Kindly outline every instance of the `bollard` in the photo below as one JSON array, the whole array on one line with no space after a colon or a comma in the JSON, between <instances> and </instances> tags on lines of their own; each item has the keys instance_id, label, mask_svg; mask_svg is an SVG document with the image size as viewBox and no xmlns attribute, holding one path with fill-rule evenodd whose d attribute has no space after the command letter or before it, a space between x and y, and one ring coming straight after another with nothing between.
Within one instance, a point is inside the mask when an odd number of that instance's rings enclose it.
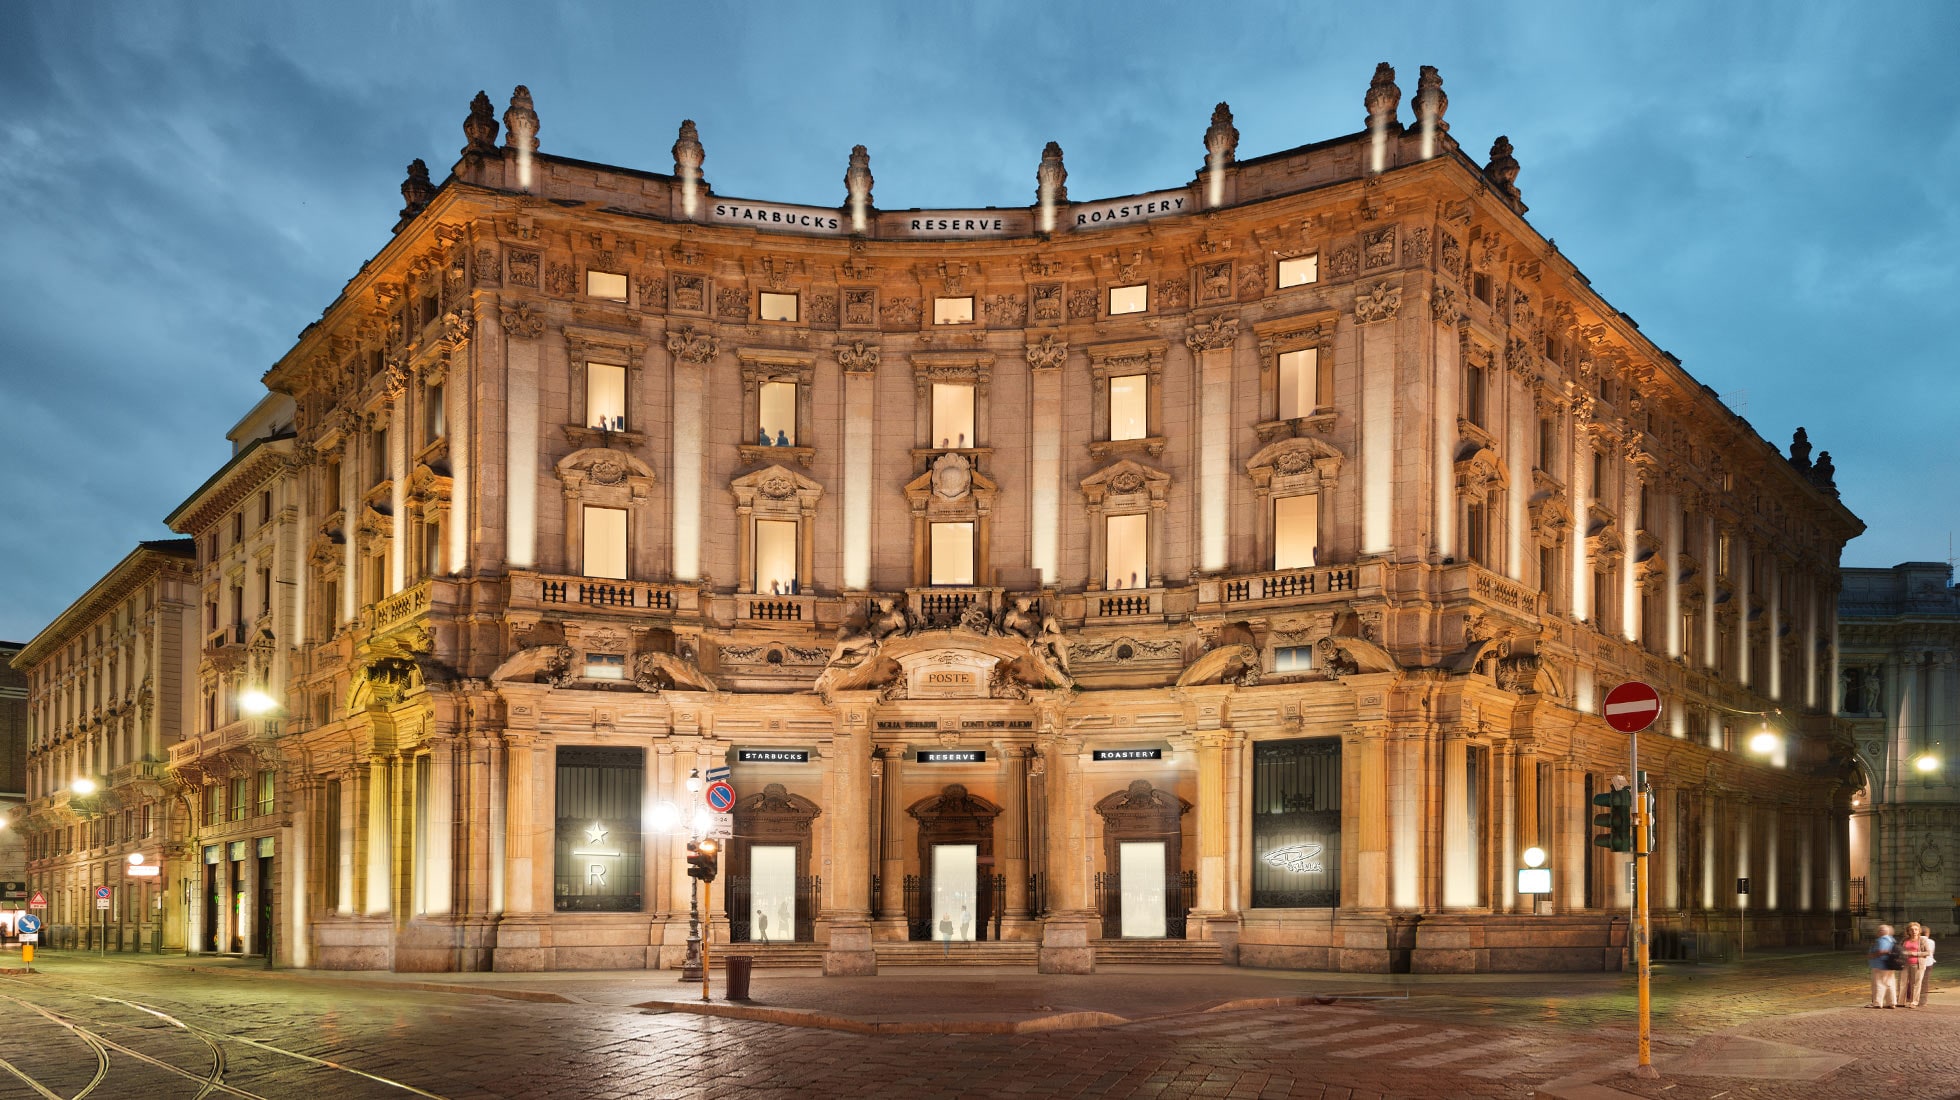
<instances>
[{"instance_id":1,"label":"bollard","mask_svg":"<svg viewBox=\"0 0 1960 1100\"><path fill-rule=\"evenodd\" d=\"M731 1001L745 1001L750 999L749 991L753 958L746 956L730 956L725 959L725 999Z\"/></svg>"},{"instance_id":2,"label":"bollard","mask_svg":"<svg viewBox=\"0 0 1960 1100\"><path fill-rule=\"evenodd\" d=\"M34 945L30 943L24 943L22 946L22 958L24 966L31 966L33 959L34 949Z\"/></svg>"}]
</instances>

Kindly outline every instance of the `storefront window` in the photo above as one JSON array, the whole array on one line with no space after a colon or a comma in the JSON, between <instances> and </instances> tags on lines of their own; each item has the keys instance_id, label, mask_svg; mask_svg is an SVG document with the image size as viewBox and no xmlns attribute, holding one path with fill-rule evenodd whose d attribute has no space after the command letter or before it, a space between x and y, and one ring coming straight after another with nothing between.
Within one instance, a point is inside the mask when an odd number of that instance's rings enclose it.
<instances>
[{"instance_id":1,"label":"storefront window","mask_svg":"<svg viewBox=\"0 0 1960 1100\"><path fill-rule=\"evenodd\" d=\"M1252 818L1253 858L1252 906L1275 908L1329 908L1339 906L1341 808L1340 741L1337 737L1260 742L1254 745L1253 809Z\"/></svg>"},{"instance_id":2,"label":"storefront window","mask_svg":"<svg viewBox=\"0 0 1960 1100\"><path fill-rule=\"evenodd\" d=\"M560 746L556 753L555 866L555 910L639 912L642 908L641 808L643 800L643 754L642 750Z\"/></svg>"}]
</instances>

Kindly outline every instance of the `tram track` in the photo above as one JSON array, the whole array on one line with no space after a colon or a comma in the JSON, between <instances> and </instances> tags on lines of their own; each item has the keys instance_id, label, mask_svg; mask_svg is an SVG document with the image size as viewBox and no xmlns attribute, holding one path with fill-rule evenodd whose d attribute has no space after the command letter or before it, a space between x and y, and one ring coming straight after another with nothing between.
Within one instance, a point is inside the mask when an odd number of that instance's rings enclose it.
<instances>
[{"instance_id":1,"label":"tram track","mask_svg":"<svg viewBox=\"0 0 1960 1100\"><path fill-rule=\"evenodd\" d=\"M210 1053L211 1071L201 1075L118 1042L94 1029L135 1026L91 1019L71 1011L59 1009L10 993L0 993L0 997L35 1013L71 1032L97 1055L97 1069L90 1083L71 1097L63 1097L14 1064L0 1058L0 1067L33 1088L45 1100L85 1100L108 1078L111 1051L201 1085L193 1100L201 1100L216 1093L248 1100L275 1100L223 1080L231 1063L222 1044L235 1043L313 1067L344 1074L428 1100L448 1100L441 1095L343 1063L295 1051L271 1043L196 1024L155 1005L76 989L73 993L107 1005L115 1005L140 1012L198 1039ZM16 978L0 978L15 987L31 985Z\"/></svg>"}]
</instances>

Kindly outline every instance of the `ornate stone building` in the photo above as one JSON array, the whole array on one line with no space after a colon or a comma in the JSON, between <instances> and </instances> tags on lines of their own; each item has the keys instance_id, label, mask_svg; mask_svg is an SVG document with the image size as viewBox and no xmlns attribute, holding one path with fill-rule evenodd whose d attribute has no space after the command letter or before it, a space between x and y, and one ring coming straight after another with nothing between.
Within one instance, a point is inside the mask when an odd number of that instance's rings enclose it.
<instances>
[{"instance_id":1,"label":"ornate stone building","mask_svg":"<svg viewBox=\"0 0 1960 1100\"><path fill-rule=\"evenodd\" d=\"M26 767L28 735L27 679L21 671L10 664L25 646L21 643L0 641L0 882L24 883L26 879L26 847L19 830L26 803ZM9 892L0 887L0 911L24 908L26 899L8 896ZM9 918L0 918L10 929Z\"/></svg>"},{"instance_id":2,"label":"ornate stone building","mask_svg":"<svg viewBox=\"0 0 1960 1100\"><path fill-rule=\"evenodd\" d=\"M1588 797L1626 770L1626 743L1597 716L1605 689L1635 676L1660 687L1668 709L1640 755L1660 798L1655 908L1663 932L1726 933L1749 918L1751 943L1827 940L1845 922L1849 744L1830 710L1839 548L1860 529L1819 467L1781 455L1656 347L1523 218L1518 163L1502 137L1480 166L1450 136L1440 78L1425 68L1407 127L1386 65L1368 88L1363 132L1243 160L1229 110L1214 113L1196 178L1164 190L1092 202L1070 199L1062 149L1043 151L1031 207L880 211L866 150L852 151L837 209L737 199L710 188L696 127L683 123L668 174L547 155L529 92L519 87L499 124L485 95L471 105L462 157L438 187L417 160L394 235L264 378L293 407L290 478L274 495L299 544L270 552L293 586L270 610L271 662L208 669L199 690L280 690L279 724L218 737L224 775L278 746L274 880L283 959L400 970L677 965L688 935L690 776L731 767L734 836L709 905L716 936L771 958L861 973L927 939L952 956L1084 971L1101 956L1418 971L1618 967L1625 935L1625 860L1592 846ZM174 522L203 533L275 473L201 489ZM170 763L188 791L209 787L206 744L220 711ZM1788 747L1762 759L1743 754L1737 729L1778 712ZM1519 895L1514 874L1529 846L1548 850L1553 895Z\"/></svg>"},{"instance_id":3,"label":"ornate stone building","mask_svg":"<svg viewBox=\"0 0 1960 1100\"><path fill-rule=\"evenodd\" d=\"M13 657L12 666L27 677L29 736L26 765L27 814L19 824L27 845L29 884L48 898L44 943L58 947L106 945L115 950L183 949L185 933L178 890L190 871L182 843L184 815L173 810L166 755L184 731L190 712L185 699L195 668L197 565L190 540L143 542ZM164 870L152 878L128 873L131 855ZM107 887L109 906L97 908L93 891Z\"/></svg>"},{"instance_id":4,"label":"ornate stone building","mask_svg":"<svg viewBox=\"0 0 1960 1100\"><path fill-rule=\"evenodd\" d=\"M1854 796L1852 874L1864 882L1870 917L1900 925L1913 919L1950 934L1960 905L1960 764L1953 758L1960 731L1960 682L1956 682L1956 662L1960 660L1960 588L1953 587L1951 565L1941 562L1907 562L1888 569L1845 569L1839 604L1842 656L1840 712L1852 725L1866 785Z\"/></svg>"}]
</instances>

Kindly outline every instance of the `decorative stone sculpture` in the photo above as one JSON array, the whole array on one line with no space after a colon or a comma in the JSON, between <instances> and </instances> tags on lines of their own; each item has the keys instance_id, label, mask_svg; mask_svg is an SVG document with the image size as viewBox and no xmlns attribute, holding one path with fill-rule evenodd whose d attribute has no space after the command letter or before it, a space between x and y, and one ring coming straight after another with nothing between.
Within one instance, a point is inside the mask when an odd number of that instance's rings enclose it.
<instances>
[{"instance_id":1,"label":"decorative stone sculpture","mask_svg":"<svg viewBox=\"0 0 1960 1100\"><path fill-rule=\"evenodd\" d=\"M1239 133L1233 124L1233 117L1227 102L1221 102L1216 105L1204 139L1208 157L1208 167L1222 168L1234 162Z\"/></svg>"},{"instance_id":2,"label":"decorative stone sculpture","mask_svg":"<svg viewBox=\"0 0 1960 1100\"><path fill-rule=\"evenodd\" d=\"M910 632L911 622L907 610L892 597L881 597L877 600L875 612L869 612L862 627L854 628L848 624L839 629L829 662L833 666L841 664L847 656L872 654L886 638L903 635Z\"/></svg>"},{"instance_id":3,"label":"decorative stone sculpture","mask_svg":"<svg viewBox=\"0 0 1960 1100\"><path fill-rule=\"evenodd\" d=\"M520 84L515 87L503 120L506 133L505 147L519 151L535 152L539 147L538 135L540 127L538 116L535 112L532 97L526 86Z\"/></svg>"},{"instance_id":4,"label":"decorative stone sculpture","mask_svg":"<svg viewBox=\"0 0 1960 1100\"><path fill-rule=\"evenodd\" d=\"M672 147L675 176L684 179L698 179L706 155L699 138L695 122L689 118L680 124L677 140Z\"/></svg>"},{"instance_id":5,"label":"decorative stone sculpture","mask_svg":"<svg viewBox=\"0 0 1960 1100\"><path fill-rule=\"evenodd\" d=\"M1789 461L1798 470L1808 473L1814 469L1810 456L1812 449L1805 427L1798 426L1795 431L1789 450Z\"/></svg>"},{"instance_id":6,"label":"decorative stone sculpture","mask_svg":"<svg viewBox=\"0 0 1960 1100\"><path fill-rule=\"evenodd\" d=\"M854 231L863 232L866 227L862 224L872 205L872 191L874 178L869 168L869 159L867 147L860 144L853 147L844 181L847 192L846 204L853 218Z\"/></svg>"},{"instance_id":7,"label":"decorative stone sculpture","mask_svg":"<svg viewBox=\"0 0 1960 1100\"><path fill-rule=\"evenodd\" d=\"M1418 89L1414 102L1414 110L1418 124L1435 134L1448 133L1449 125L1444 119L1449 100L1442 87L1442 80L1435 66L1423 65L1420 69Z\"/></svg>"},{"instance_id":8,"label":"decorative stone sculpture","mask_svg":"<svg viewBox=\"0 0 1960 1100\"><path fill-rule=\"evenodd\" d=\"M485 92L480 90L472 101L469 114L463 125L467 142L461 153L466 157L479 157L495 153L499 125L494 116L492 104Z\"/></svg>"},{"instance_id":9,"label":"decorative stone sculpture","mask_svg":"<svg viewBox=\"0 0 1960 1100\"><path fill-rule=\"evenodd\" d=\"M1395 70L1388 62L1380 62L1377 67L1364 100L1366 111L1365 125L1371 130L1391 128L1399 124L1396 117L1402 93L1394 82Z\"/></svg>"},{"instance_id":10,"label":"decorative stone sculpture","mask_svg":"<svg viewBox=\"0 0 1960 1100\"><path fill-rule=\"evenodd\" d=\"M1493 144L1490 151L1490 161L1482 171L1502 196L1516 208L1522 211L1521 193L1514 183L1520 171L1520 165L1513 155L1514 150L1507 136L1500 135Z\"/></svg>"},{"instance_id":11,"label":"decorative stone sculpture","mask_svg":"<svg viewBox=\"0 0 1960 1100\"><path fill-rule=\"evenodd\" d=\"M403 222L413 218L423 210L434 197L436 190L431 181L427 164L418 157L408 165L406 178L400 188L405 204L399 215Z\"/></svg>"}]
</instances>

